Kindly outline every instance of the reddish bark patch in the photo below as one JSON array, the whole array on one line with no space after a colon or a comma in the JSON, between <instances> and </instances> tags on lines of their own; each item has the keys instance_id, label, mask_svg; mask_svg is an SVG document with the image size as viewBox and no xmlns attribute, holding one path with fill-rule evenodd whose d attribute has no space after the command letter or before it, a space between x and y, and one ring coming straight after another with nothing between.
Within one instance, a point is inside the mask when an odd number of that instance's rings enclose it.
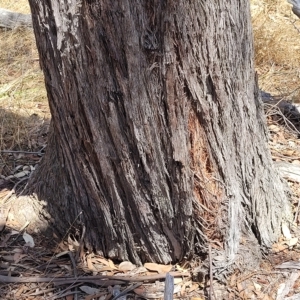
<instances>
[{"instance_id":1,"label":"reddish bark patch","mask_svg":"<svg viewBox=\"0 0 300 300\"><path fill-rule=\"evenodd\" d=\"M197 199L199 207L194 212L198 217L205 221L205 235L210 239L222 238L218 232L218 224L217 224L221 217L221 200L224 196L224 190L214 176L217 172L211 161L207 145L205 134L199 120L193 111L190 112L188 129L189 127L190 152L190 167L194 175L194 191L195 199Z\"/></svg>"}]
</instances>

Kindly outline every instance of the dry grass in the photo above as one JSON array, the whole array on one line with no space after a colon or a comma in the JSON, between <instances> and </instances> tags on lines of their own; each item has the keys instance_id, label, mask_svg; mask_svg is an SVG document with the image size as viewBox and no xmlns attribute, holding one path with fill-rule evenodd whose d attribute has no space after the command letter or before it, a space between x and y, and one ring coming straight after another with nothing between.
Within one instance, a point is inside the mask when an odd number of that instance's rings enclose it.
<instances>
[{"instance_id":1,"label":"dry grass","mask_svg":"<svg viewBox=\"0 0 300 300\"><path fill-rule=\"evenodd\" d=\"M0 150L14 149L15 150L32 150L37 148L32 140L36 130L38 130L44 119L49 118L46 95L42 73L40 69L33 31L31 29L20 28L13 30L9 30L1 29L0 34ZM30 13L28 2L24 0L13 1L11 0L0 0L0 7L24 13Z\"/></svg>"},{"instance_id":2,"label":"dry grass","mask_svg":"<svg viewBox=\"0 0 300 300\"><path fill-rule=\"evenodd\" d=\"M275 95L283 96L287 99L296 102L300 102L300 79L299 81L300 70L299 66L300 62L300 20L291 12L291 7L286 0L251 0L251 7L253 23L256 68L259 75L259 80L260 86L263 90Z\"/></svg>"}]
</instances>

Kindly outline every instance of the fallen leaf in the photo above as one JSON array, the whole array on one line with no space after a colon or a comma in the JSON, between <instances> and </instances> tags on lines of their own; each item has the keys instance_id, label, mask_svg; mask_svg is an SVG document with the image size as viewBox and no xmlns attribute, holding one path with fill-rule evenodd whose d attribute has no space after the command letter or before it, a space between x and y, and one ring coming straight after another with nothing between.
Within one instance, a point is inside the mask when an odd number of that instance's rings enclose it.
<instances>
[{"instance_id":1,"label":"fallen leaf","mask_svg":"<svg viewBox=\"0 0 300 300\"><path fill-rule=\"evenodd\" d=\"M25 232L24 234L23 232L23 238L26 243L26 246L28 246L32 248L36 245L35 244L32 236Z\"/></svg>"},{"instance_id":2,"label":"fallen leaf","mask_svg":"<svg viewBox=\"0 0 300 300\"><path fill-rule=\"evenodd\" d=\"M79 242L78 241L73 235L69 235L67 239L68 243L68 247L69 251L74 251L72 250L78 251L80 246Z\"/></svg>"},{"instance_id":3,"label":"fallen leaf","mask_svg":"<svg viewBox=\"0 0 300 300\"><path fill-rule=\"evenodd\" d=\"M22 171L13 175L8 176L4 179L8 180L14 178L20 178L25 176L29 174L31 172L29 171Z\"/></svg>"},{"instance_id":4,"label":"fallen leaf","mask_svg":"<svg viewBox=\"0 0 300 300\"><path fill-rule=\"evenodd\" d=\"M288 248L288 247L289 246L285 245L285 242L278 242L280 243L273 244L272 247L272 251L276 253L279 252L280 252Z\"/></svg>"},{"instance_id":5,"label":"fallen leaf","mask_svg":"<svg viewBox=\"0 0 300 300\"><path fill-rule=\"evenodd\" d=\"M188 293L190 293L198 289L199 285L198 284L194 284L189 288Z\"/></svg>"},{"instance_id":6,"label":"fallen leaf","mask_svg":"<svg viewBox=\"0 0 300 300\"><path fill-rule=\"evenodd\" d=\"M1 232L4 228L6 224L7 216L8 216L9 208L0 208L0 230Z\"/></svg>"},{"instance_id":7,"label":"fallen leaf","mask_svg":"<svg viewBox=\"0 0 300 300\"><path fill-rule=\"evenodd\" d=\"M93 260L96 261L97 261L107 266L109 266L109 261L107 259L96 257L94 257Z\"/></svg>"},{"instance_id":8,"label":"fallen leaf","mask_svg":"<svg viewBox=\"0 0 300 300\"><path fill-rule=\"evenodd\" d=\"M87 261L87 265L89 270L95 272L93 271L97 271L92 262L90 255L88 255L86 259Z\"/></svg>"},{"instance_id":9,"label":"fallen leaf","mask_svg":"<svg viewBox=\"0 0 300 300\"><path fill-rule=\"evenodd\" d=\"M112 270L117 270L117 268L114 264L112 260L109 259L108 261L109 265L109 268L110 266Z\"/></svg>"},{"instance_id":10,"label":"fallen leaf","mask_svg":"<svg viewBox=\"0 0 300 300\"><path fill-rule=\"evenodd\" d=\"M8 255L6 256L2 256L2 259L5 261L11 262L15 262L14 255Z\"/></svg>"},{"instance_id":11,"label":"fallen leaf","mask_svg":"<svg viewBox=\"0 0 300 300\"><path fill-rule=\"evenodd\" d=\"M253 283L254 287L256 291L261 291L262 286L254 282Z\"/></svg>"},{"instance_id":12,"label":"fallen leaf","mask_svg":"<svg viewBox=\"0 0 300 300\"><path fill-rule=\"evenodd\" d=\"M96 266L98 267L96 268L98 272L111 271L116 270L114 269L109 266L100 267Z\"/></svg>"},{"instance_id":13,"label":"fallen leaf","mask_svg":"<svg viewBox=\"0 0 300 300\"><path fill-rule=\"evenodd\" d=\"M94 295L100 292L100 290L96 288L93 288L89 286L81 286L78 288L84 292L89 295Z\"/></svg>"},{"instance_id":14,"label":"fallen leaf","mask_svg":"<svg viewBox=\"0 0 300 300\"><path fill-rule=\"evenodd\" d=\"M157 271L159 273L166 273L170 272L173 266L171 265L165 265L153 263L146 263L145 262L144 267L151 271Z\"/></svg>"},{"instance_id":15,"label":"fallen leaf","mask_svg":"<svg viewBox=\"0 0 300 300\"><path fill-rule=\"evenodd\" d=\"M186 269L177 264L175 265L175 269L181 272L188 272L188 269Z\"/></svg>"},{"instance_id":16,"label":"fallen leaf","mask_svg":"<svg viewBox=\"0 0 300 300\"><path fill-rule=\"evenodd\" d=\"M125 261L121 263L120 262L118 269L121 271L131 271L136 268L136 266L130 262L129 261Z\"/></svg>"},{"instance_id":17,"label":"fallen leaf","mask_svg":"<svg viewBox=\"0 0 300 300\"><path fill-rule=\"evenodd\" d=\"M174 284L179 284L184 280L182 278L176 277L178 278L174 278Z\"/></svg>"},{"instance_id":18,"label":"fallen leaf","mask_svg":"<svg viewBox=\"0 0 300 300\"><path fill-rule=\"evenodd\" d=\"M173 293L175 294L180 292L181 290L181 286L179 285L175 285L174 288Z\"/></svg>"},{"instance_id":19,"label":"fallen leaf","mask_svg":"<svg viewBox=\"0 0 300 300\"><path fill-rule=\"evenodd\" d=\"M23 258L27 256L26 254L16 253L14 255L14 261L15 263L19 263L22 259Z\"/></svg>"},{"instance_id":20,"label":"fallen leaf","mask_svg":"<svg viewBox=\"0 0 300 300\"><path fill-rule=\"evenodd\" d=\"M291 238L287 243L288 246L290 247L294 246L298 243L298 239L296 236L295 238Z\"/></svg>"},{"instance_id":21,"label":"fallen leaf","mask_svg":"<svg viewBox=\"0 0 300 300\"><path fill-rule=\"evenodd\" d=\"M292 237L289 229L287 225L285 224L287 223L282 223L282 232L284 236L287 240L290 240Z\"/></svg>"}]
</instances>

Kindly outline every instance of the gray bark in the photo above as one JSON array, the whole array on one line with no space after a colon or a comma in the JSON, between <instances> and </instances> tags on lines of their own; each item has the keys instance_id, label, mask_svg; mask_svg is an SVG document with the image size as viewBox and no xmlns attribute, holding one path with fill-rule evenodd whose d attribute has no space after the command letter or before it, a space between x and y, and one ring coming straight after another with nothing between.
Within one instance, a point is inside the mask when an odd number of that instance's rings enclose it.
<instances>
[{"instance_id":1,"label":"gray bark","mask_svg":"<svg viewBox=\"0 0 300 300\"><path fill-rule=\"evenodd\" d=\"M215 274L225 272L241 256L249 268L259 256L260 247L269 248L279 237L281 220L291 218L290 206L278 174L274 169L267 143L267 135L261 102L255 80L249 2L245 0L221 1L107 1L59 2L52 0L30 0L36 38L47 89L52 117L48 148L39 169L32 177L27 192L36 194L45 206L43 215L46 223L63 236L66 224L74 224L74 220L80 220L73 227L84 228L82 239L88 249L97 251L110 258L135 262L153 261L167 263L207 252L207 243L212 243Z\"/></svg>"},{"instance_id":2,"label":"gray bark","mask_svg":"<svg viewBox=\"0 0 300 300\"><path fill-rule=\"evenodd\" d=\"M31 14L24 14L13 12L12 11L1 8L0 9L0 27L11 29L18 27L32 27L32 21Z\"/></svg>"}]
</instances>

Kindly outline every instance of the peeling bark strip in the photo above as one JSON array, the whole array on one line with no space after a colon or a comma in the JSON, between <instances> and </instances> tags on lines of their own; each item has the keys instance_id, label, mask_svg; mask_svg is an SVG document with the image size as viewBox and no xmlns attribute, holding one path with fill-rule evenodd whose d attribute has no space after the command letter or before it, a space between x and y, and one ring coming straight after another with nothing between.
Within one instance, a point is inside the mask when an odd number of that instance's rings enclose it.
<instances>
[{"instance_id":1,"label":"peeling bark strip","mask_svg":"<svg viewBox=\"0 0 300 300\"><path fill-rule=\"evenodd\" d=\"M0 27L2 27L10 29L23 26L28 27L32 27L32 21L31 14L23 14L14 12L1 8L0 9Z\"/></svg>"},{"instance_id":2,"label":"peeling bark strip","mask_svg":"<svg viewBox=\"0 0 300 300\"><path fill-rule=\"evenodd\" d=\"M52 118L48 149L38 171L33 175L27 192L34 193L46 203L45 210L39 217L62 234L67 230L66 224L83 225L86 230L83 240L88 250L95 250L112 259L127 260L137 263L148 261L167 263L207 251L207 240L218 246L212 250L213 258L217 256L215 272L222 272L235 261L238 252L249 268L259 256L259 244L267 248L279 237L282 218L291 218L289 205L281 181L273 168L267 144L267 136L259 93L255 83L249 0L217 1L104 0L82 1L30 0L37 43L45 78Z\"/></svg>"}]
</instances>

